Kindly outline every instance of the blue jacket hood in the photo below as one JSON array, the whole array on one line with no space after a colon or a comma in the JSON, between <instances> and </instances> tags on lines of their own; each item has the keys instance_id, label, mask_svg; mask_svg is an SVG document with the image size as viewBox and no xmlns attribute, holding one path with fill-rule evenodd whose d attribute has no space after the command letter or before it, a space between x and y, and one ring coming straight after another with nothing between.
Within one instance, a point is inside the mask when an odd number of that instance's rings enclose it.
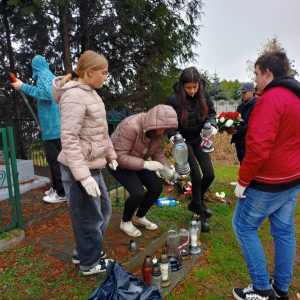
<instances>
[{"instance_id":1,"label":"blue jacket hood","mask_svg":"<svg viewBox=\"0 0 300 300\"><path fill-rule=\"evenodd\" d=\"M49 65L45 59L45 58L39 55L36 55L32 60L32 64L33 74L32 78L35 80L37 80L37 77L40 71L45 70L49 70Z\"/></svg>"}]
</instances>

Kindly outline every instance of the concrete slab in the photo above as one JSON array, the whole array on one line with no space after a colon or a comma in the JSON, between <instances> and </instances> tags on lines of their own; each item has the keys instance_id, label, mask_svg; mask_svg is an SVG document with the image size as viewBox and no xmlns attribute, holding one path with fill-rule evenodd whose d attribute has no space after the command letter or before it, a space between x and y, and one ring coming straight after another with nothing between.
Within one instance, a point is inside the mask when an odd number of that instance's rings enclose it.
<instances>
[{"instance_id":1,"label":"concrete slab","mask_svg":"<svg viewBox=\"0 0 300 300\"><path fill-rule=\"evenodd\" d=\"M180 271L172 272L170 277L171 285L168 287L164 288L163 287L161 292L163 297L166 297L171 291L184 277L189 271L199 260L203 253L203 248L202 246L202 250L199 254L190 256L190 259L182 261L181 260L182 268Z\"/></svg>"},{"instance_id":2,"label":"concrete slab","mask_svg":"<svg viewBox=\"0 0 300 300\"><path fill-rule=\"evenodd\" d=\"M182 269L179 269L181 270L175 272L171 272L170 278L171 284L170 286L163 288L162 287L161 293L163 297L166 297L172 290L185 276L194 265L198 262L200 258L203 254L204 248L203 244L201 247L201 251L199 254L195 255L190 255L190 258L187 260L181 260ZM141 265L140 267L136 269L133 273L139 278L143 280L143 276L141 270Z\"/></svg>"},{"instance_id":3,"label":"concrete slab","mask_svg":"<svg viewBox=\"0 0 300 300\"><path fill-rule=\"evenodd\" d=\"M150 231L144 228L139 228L143 235L134 239L138 248L136 251L129 251L129 245L132 238L125 234L119 227L120 221L122 214L114 211L113 213L104 238L104 249L107 253L108 258L111 258L116 260L124 267L126 271L131 272L142 265L146 254L152 255L159 249L164 247L167 236L167 230L172 229L177 229L177 225L161 221L155 221L159 228L155 231ZM37 240L31 240L28 242L36 243L51 250L54 256L63 262L67 263L71 263L71 257L75 244L71 222L69 219L66 225L66 222L63 227L52 228L48 227L46 232L55 232L55 234L50 234L39 236ZM57 216L58 220L61 216Z\"/></svg>"},{"instance_id":4,"label":"concrete slab","mask_svg":"<svg viewBox=\"0 0 300 300\"><path fill-rule=\"evenodd\" d=\"M18 176L19 182L31 180L33 177L34 179L34 172L33 161L31 160L27 160L17 159L17 169L19 174ZM0 171L4 171L6 174L6 166L1 164L0 167ZM6 185L7 187L7 177L6 177L3 183L4 188ZM11 166L10 165L11 179L13 183Z\"/></svg>"},{"instance_id":5,"label":"concrete slab","mask_svg":"<svg viewBox=\"0 0 300 300\"><path fill-rule=\"evenodd\" d=\"M29 181L21 182L19 183L20 193L21 194L25 193L33 189L34 189L45 186L46 184L51 182L49 178L33 175L33 176ZM2 187L0 191L0 201L3 200L7 199L9 198L8 189L7 187ZM14 188L13 190L13 196L14 194Z\"/></svg>"},{"instance_id":6,"label":"concrete slab","mask_svg":"<svg viewBox=\"0 0 300 300\"><path fill-rule=\"evenodd\" d=\"M129 251L129 245L132 238L128 236L120 230L119 226L122 213L114 211L112 216L104 238L104 249L107 253L107 257L118 261L125 271L132 273L142 279L141 267L146 256L148 254L152 257L163 249L164 249L167 238L167 231L171 229L178 230L178 225L160 221L155 221L159 228L157 231L151 231L141 228L142 236L134 239L138 247L137 251ZM71 222L66 223L65 219L70 217L64 213L64 217L57 216L57 220L61 220L63 224L60 229L58 222L53 222L57 228L51 228L49 223L42 224L42 227L47 227L47 235L40 235L35 239L26 238L27 242L43 246L44 251L50 250L52 256L65 263L71 264L72 254L75 244ZM191 255L189 260L181 261L182 269L176 272L172 272L170 277L171 283L169 287L161 289L163 297L167 296L176 285L180 282L202 255L203 251L203 246L200 254L196 255ZM99 283L106 278L106 273L96 275ZM53 232L54 234L48 234Z\"/></svg>"},{"instance_id":7,"label":"concrete slab","mask_svg":"<svg viewBox=\"0 0 300 300\"><path fill-rule=\"evenodd\" d=\"M24 230L20 230L20 232L18 236L14 236L7 240L5 239L0 240L0 252L4 251L5 250L13 247L20 243L25 237L25 233Z\"/></svg>"},{"instance_id":8,"label":"concrete slab","mask_svg":"<svg viewBox=\"0 0 300 300\"><path fill-rule=\"evenodd\" d=\"M124 266L124 270L131 273L138 268L141 267L145 259L147 254L151 256L153 256L159 249L163 249L164 248L167 241L167 231L164 232L164 233L160 235L153 241L142 251L132 258L126 266ZM173 223L169 226L168 230L176 230L176 232L179 228L177 224ZM157 221L156 224L158 224Z\"/></svg>"}]
</instances>

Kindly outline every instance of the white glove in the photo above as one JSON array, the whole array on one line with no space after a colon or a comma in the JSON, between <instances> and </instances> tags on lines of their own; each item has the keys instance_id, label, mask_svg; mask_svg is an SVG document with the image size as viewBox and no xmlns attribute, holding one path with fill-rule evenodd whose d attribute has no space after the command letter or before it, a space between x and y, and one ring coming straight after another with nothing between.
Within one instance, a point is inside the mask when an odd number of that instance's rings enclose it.
<instances>
[{"instance_id":1,"label":"white glove","mask_svg":"<svg viewBox=\"0 0 300 300\"><path fill-rule=\"evenodd\" d=\"M144 169L147 169L151 171L155 171L163 169L164 167L160 162L154 161L145 161L144 164Z\"/></svg>"},{"instance_id":2,"label":"white glove","mask_svg":"<svg viewBox=\"0 0 300 300\"><path fill-rule=\"evenodd\" d=\"M171 147L173 146L174 142L174 136L173 136L169 139Z\"/></svg>"},{"instance_id":3,"label":"white glove","mask_svg":"<svg viewBox=\"0 0 300 300\"><path fill-rule=\"evenodd\" d=\"M116 170L118 166L118 164L116 160L112 160L109 164L109 167L114 170Z\"/></svg>"},{"instance_id":4,"label":"white glove","mask_svg":"<svg viewBox=\"0 0 300 300\"><path fill-rule=\"evenodd\" d=\"M241 198L245 198L247 197L243 195L246 188L246 187L241 186L238 182L237 184L234 192L236 196L236 197Z\"/></svg>"},{"instance_id":5,"label":"white glove","mask_svg":"<svg viewBox=\"0 0 300 300\"><path fill-rule=\"evenodd\" d=\"M92 176L87 177L87 178L80 181L83 186L88 194L94 197L102 195L101 194L98 184Z\"/></svg>"},{"instance_id":6,"label":"white glove","mask_svg":"<svg viewBox=\"0 0 300 300\"><path fill-rule=\"evenodd\" d=\"M213 126L212 127L212 133L210 134L215 135L216 135L218 131L218 129Z\"/></svg>"}]
</instances>

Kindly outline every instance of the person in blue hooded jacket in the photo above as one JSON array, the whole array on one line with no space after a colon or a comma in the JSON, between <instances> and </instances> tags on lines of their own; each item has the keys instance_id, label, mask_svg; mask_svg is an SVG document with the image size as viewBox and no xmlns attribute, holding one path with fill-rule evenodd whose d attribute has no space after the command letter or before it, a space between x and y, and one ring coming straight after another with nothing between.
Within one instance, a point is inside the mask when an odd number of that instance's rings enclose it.
<instances>
[{"instance_id":1,"label":"person in blue hooded jacket","mask_svg":"<svg viewBox=\"0 0 300 300\"><path fill-rule=\"evenodd\" d=\"M50 168L53 181L53 188L46 192L43 200L50 203L57 203L65 200L65 194L61 178L60 163L56 160L62 148L60 138L60 123L61 119L58 105L54 101L52 97L52 82L55 76L49 69L49 65L43 56L38 55L33 58L32 63L33 74L32 78L36 81L36 87L24 83L19 79L11 85L17 90L20 90L37 100L38 115L43 139L45 146L46 158Z\"/></svg>"}]
</instances>

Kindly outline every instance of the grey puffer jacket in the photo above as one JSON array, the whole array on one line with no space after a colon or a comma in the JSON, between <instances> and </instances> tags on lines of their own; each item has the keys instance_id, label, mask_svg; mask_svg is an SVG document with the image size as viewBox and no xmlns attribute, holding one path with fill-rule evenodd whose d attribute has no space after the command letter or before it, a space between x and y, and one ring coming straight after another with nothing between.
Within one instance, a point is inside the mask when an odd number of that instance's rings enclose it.
<instances>
[{"instance_id":1,"label":"grey puffer jacket","mask_svg":"<svg viewBox=\"0 0 300 300\"><path fill-rule=\"evenodd\" d=\"M119 167L134 170L139 170L143 169L145 160L151 157L153 160L158 161L164 165L169 166L168 162L162 151L162 142L165 136L155 136L151 139L147 138L146 133L149 131L163 128L168 129L176 129L178 125L177 115L175 111L172 107L165 105L157 105L151 109L146 113L141 113L128 117L121 122L111 136L111 140L118 157L117 160Z\"/></svg>"},{"instance_id":2,"label":"grey puffer jacket","mask_svg":"<svg viewBox=\"0 0 300 300\"><path fill-rule=\"evenodd\" d=\"M104 103L92 87L83 84L76 81L71 81L60 87L61 81L63 77L54 78L52 86L52 94L55 102L59 104L61 116L61 136L62 150L58 157L58 161L69 167L75 179L79 181L86 178L91 175L90 169L101 169L105 167L107 162L118 158L114 150L108 134L108 127L106 119L106 113Z\"/></svg>"}]
</instances>

